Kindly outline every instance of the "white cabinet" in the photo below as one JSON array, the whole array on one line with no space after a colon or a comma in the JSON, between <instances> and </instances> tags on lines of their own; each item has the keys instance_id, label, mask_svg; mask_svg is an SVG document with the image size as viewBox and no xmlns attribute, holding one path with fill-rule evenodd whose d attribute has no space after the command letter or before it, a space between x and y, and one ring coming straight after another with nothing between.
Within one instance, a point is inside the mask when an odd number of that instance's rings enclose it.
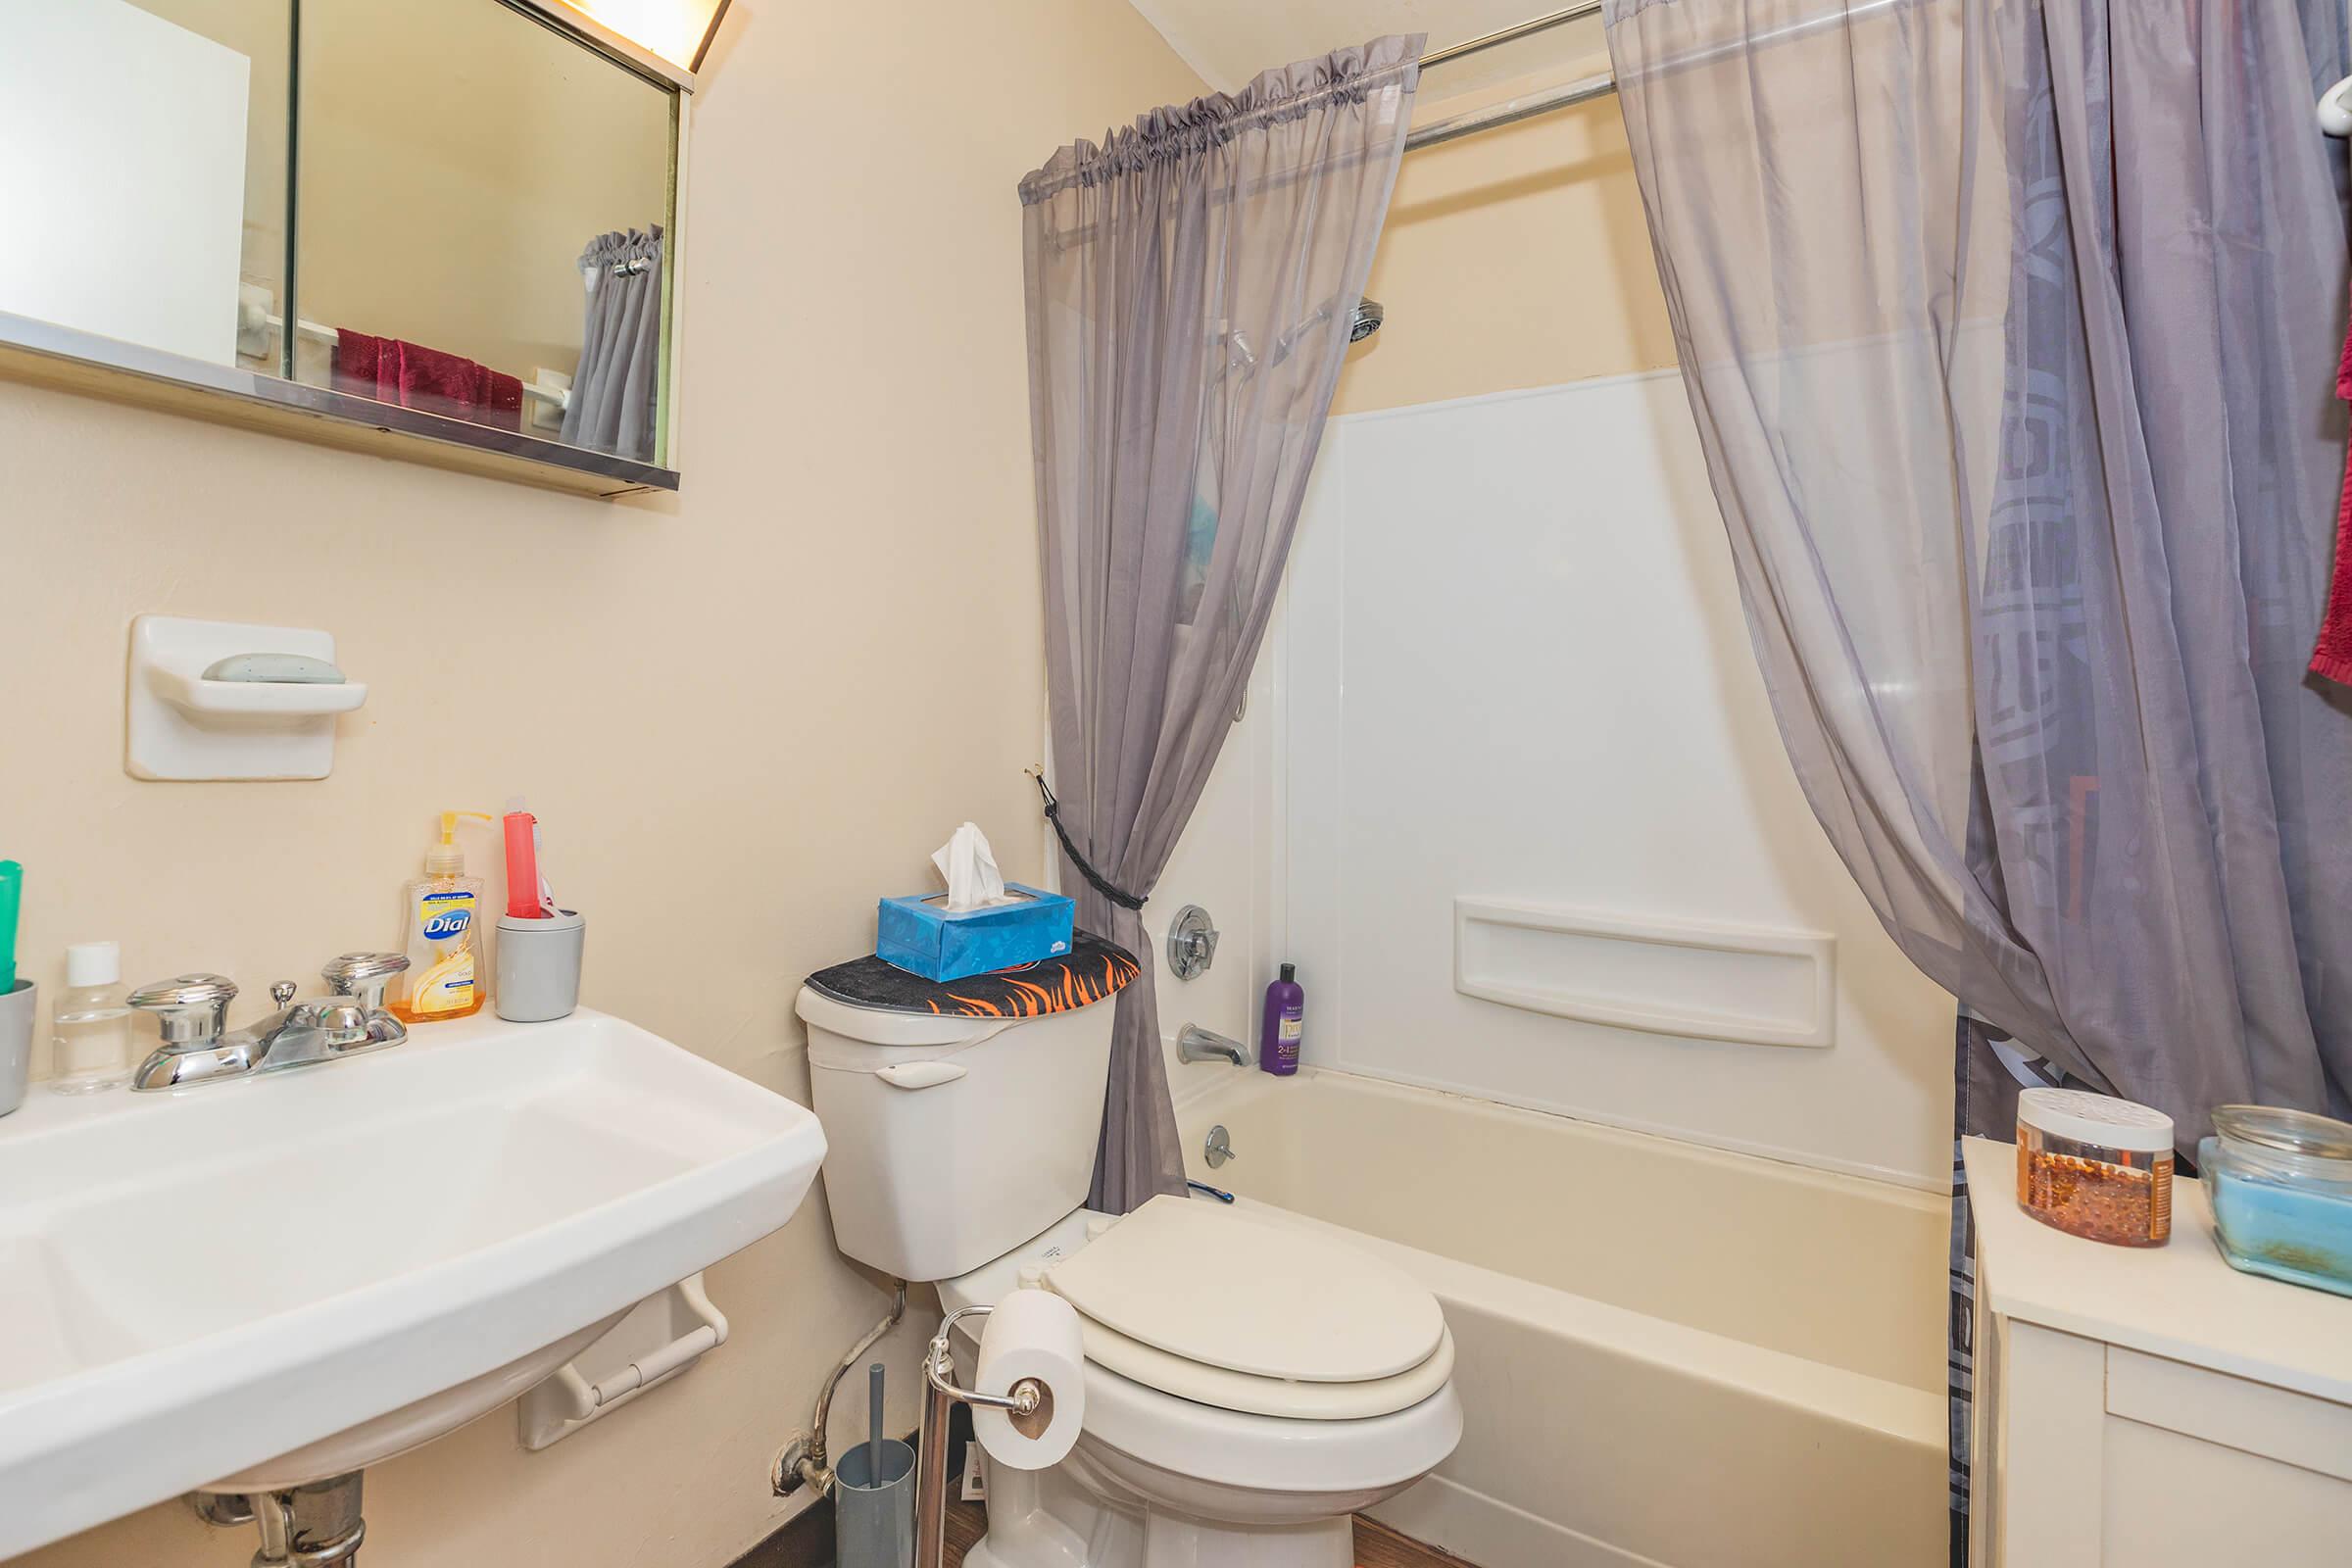
<instances>
[{"instance_id":1,"label":"white cabinet","mask_svg":"<svg viewBox=\"0 0 2352 1568\"><path fill-rule=\"evenodd\" d=\"M2232 1271L2216 1249L2203 1194L2188 1180L2175 1184L2175 1236L2166 1248L2134 1250L2076 1239L2041 1224L2016 1207L2013 1147L1971 1139L1965 1152L1978 1231L1971 1568L2202 1568L2240 1563L2275 1568L2343 1568L2352 1562L2352 1300Z\"/></svg>"}]
</instances>

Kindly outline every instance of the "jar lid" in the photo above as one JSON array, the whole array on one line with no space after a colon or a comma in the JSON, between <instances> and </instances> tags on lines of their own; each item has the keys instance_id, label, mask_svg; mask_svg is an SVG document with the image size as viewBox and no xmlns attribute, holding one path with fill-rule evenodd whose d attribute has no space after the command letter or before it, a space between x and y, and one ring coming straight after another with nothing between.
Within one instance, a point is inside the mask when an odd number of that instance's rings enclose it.
<instances>
[{"instance_id":1,"label":"jar lid","mask_svg":"<svg viewBox=\"0 0 2352 1568\"><path fill-rule=\"evenodd\" d=\"M2224 1105L2212 1112L2215 1130L2226 1139L2255 1144L2274 1151L2309 1158L2352 1161L2352 1124L2309 1112L2281 1107L2253 1105Z\"/></svg>"},{"instance_id":2,"label":"jar lid","mask_svg":"<svg viewBox=\"0 0 2352 1568\"><path fill-rule=\"evenodd\" d=\"M2034 1087L2019 1094L2018 1120L2040 1131L2080 1142L2128 1152L2157 1153L2174 1148L2174 1123L2166 1113L2135 1102L2083 1091Z\"/></svg>"}]
</instances>

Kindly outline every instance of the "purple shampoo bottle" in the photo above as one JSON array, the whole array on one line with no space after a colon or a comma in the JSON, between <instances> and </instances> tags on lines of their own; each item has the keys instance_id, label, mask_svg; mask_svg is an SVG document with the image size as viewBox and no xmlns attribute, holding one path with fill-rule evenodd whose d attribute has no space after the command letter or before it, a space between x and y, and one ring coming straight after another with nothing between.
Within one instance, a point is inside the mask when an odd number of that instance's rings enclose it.
<instances>
[{"instance_id":1,"label":"purple shampoo bottle","mask_svg":"<svg viewBox=\"0 0 2352 1568\"><path fill-rule=\"evenodd\" d=\"M1296 964L1282 963L1279 978L1268 985L1265 996L1258 1063L1265 1072L1281 1076L1294 1075L1298 1070L1302 1034L1304 992L1295 979Z\"/></svg>"}]
</instances>

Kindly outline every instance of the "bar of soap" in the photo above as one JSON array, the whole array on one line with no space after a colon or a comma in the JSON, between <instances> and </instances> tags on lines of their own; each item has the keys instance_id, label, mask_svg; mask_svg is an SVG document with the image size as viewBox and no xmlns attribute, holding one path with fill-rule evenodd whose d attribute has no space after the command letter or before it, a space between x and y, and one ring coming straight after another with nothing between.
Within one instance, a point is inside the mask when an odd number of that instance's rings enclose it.
<instances>
[{"instance_id":1,"label":"bar of soap","mask_svg":"<svg viewBox=\"0 0 2352 1568\"><path fill-rule=\"evenodd\" d=\"M203 671L204 679L231 682L325 684L343 684L347 679L337 666L321 659L295 654L250 653L220 659Z\"/></svg>"}]
</instances>

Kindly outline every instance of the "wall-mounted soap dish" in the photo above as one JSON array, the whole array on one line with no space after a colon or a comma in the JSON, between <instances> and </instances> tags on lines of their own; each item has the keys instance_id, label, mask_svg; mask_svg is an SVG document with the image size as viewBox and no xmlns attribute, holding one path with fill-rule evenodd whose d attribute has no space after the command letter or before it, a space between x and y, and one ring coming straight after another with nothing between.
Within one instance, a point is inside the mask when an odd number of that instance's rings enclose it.
<instances>
[{"instance_id":1,"label":"wall-mounted soap dish","mask_svg":"<svg viewBox=\"0 0 2352 1568\"><path fill-rule=\"evenodd\" d=\"M334 638L326 631L144 614L132 622L127 704L126 768L134 777L158 780L318 779L331 772L336 715L356 710L366 702L368 686L345 679L334 664Z\"/></svg>"},{"instance_id":2,"label":"wall-mounted soap dish","mask_svg":"<svg viewBox=\"0 0 2352 1568\"><path fill-rule=\"evenodd\" d=\"M535 1451L546 1447L690 1368L703 1355L728 1339L728 1321L709 1299L699 1273L641 1302L571 1361L522 1395L517 1404L518 1435L524 1448Z\"/></svg>"}]
</instances>

